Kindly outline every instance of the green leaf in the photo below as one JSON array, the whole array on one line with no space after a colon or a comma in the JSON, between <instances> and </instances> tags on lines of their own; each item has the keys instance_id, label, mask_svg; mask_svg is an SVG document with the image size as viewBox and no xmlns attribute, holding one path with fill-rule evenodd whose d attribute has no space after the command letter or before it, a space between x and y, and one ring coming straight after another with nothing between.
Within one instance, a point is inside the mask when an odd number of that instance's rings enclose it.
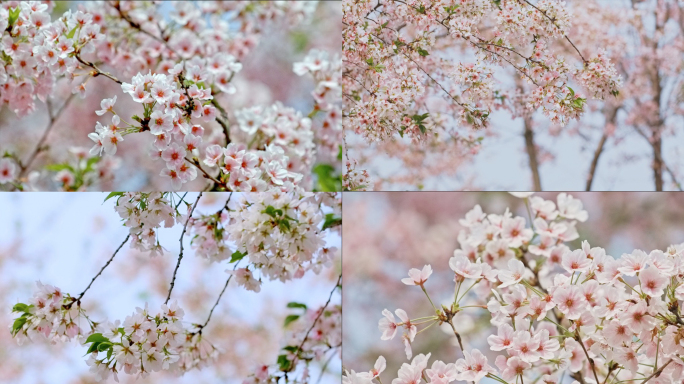
<instances>
[{"instance_id":1,"label":"green leaf","mask_svg":"<svg viewBox=\"0 0 684 384\"><path fill-rule=\"evenodd\" d=\"M12 336L16 335L26 322L27 321L27 317L23 315L22 316L16 319L15 320L12 327Z\"/></svg>"},{"instance_id":2,"label":"green leaf","mask_svg":"<svg viewBox=\"0 0 684 384\"><path fill-rule=\"evenodd\" d=\"M291 302L287 304L288 309L289 308L302 308L306 310L307 308L307 306L305 304L296 302Z\"/></svg>"},{"instance_id":3,"label":"green leaf","mask_svg":"<svg viewBox=\"0 0 684 384\"><path fill-rule=\"evenodd\" d=\"M290 315L286 317L284 323L284 327L286 327L291 323L297 320L301 316L297 315Z\"/></svg>"},{"instance_id":4,"label":"green leaf","mask_svg":"<svg viewBox=\"0 0 684 384\"><path fill-rule=\"evenodd\" d=\"M86 173L91 172L94 168L93 166L98 163L101 159L101 157L97 156L98 157L93 157L87 160L86 165L85 169L84 167L84 172Z\"/></svg>"},{"instance_id":5,"label":"green leaf","mask_svg":"<svg viewBox=\"0 0 684 384\"><path fill-rule=\"evenodd\" d=\"M287 355L279 355L277 361L280 370L284 372L290 371L291 363L287 358Z\"/></svg>"},{"instance_id":6,"label":"green leaf","mask_svg":"<svg viewBox=\"0 0 684 384\"><path fill-rule=\"evenodd\" d=\"M73 38L75 34L77 29L78 29L78 26L74 27L67 35L67 38L70 39L72 39Z\"/></svg>"},{"instance_id":7,"label":"green leaf","mask_svg":"<svg viewBox=\"0 0 684 384\"><path fill-rule=\"evenodd\" d=\"M567 89L568 88L572 97L576 96L575 95L575 94L574 90L570 87L568 85Z\"/></svg>"},{"instance_id":8,"label":"green leaf","mask_svg":"<svg viewBox=\"0 0 684 384\"><path fill-rule=\"evenodd\" d=\"M337 156L337 160L340 161L342 161L343 157L343 149L342 145L339 145L339 151Z\"/></svg>"},{"instance_id":9,"label":"green leaf","mask_svg":"<svg viewBox=\"0 0 684 384\"><path fill-rule=\"evenodd\" d=\"M95 333L91 335L86 339L85 343L98 342L109 342L109 340L100 333Z\"/></svg>"},{"instance_id":10,"label":"green leaf","mask_svg":"<svg viewBox=\"0 0 684 384\"><path fill-rule=\"evenodd\" d=\"M420 131L421 131L422 134L425 134L426 132L426 128L423 124L419 124L418 126Z\"/></svg>"},{"instance_id":11,"label":"green leaf","mask_svg":"<svg viewBox=\"0 0 684 384\"><path fill-rule=\"evenodd\" d=\"M416 10L420 13L423 14L427 13L426 12L425 8L423 4L421 4L419 8Z\"/></svg>"},{"instance_id":12,"label":"green leaf","mask_svg":"<svg viewBox=\"0 0 684 384\"><path fill-rule=\"evenodd\" d=\"M64 170L68 170L72 172L72 173L76 173L72 166L71 166L67 164L50 164L45 167L46 170L54 172L58 172Z\"/></svg>"},{"instance_id":13,"label":"green leaf","mask_svg":"<svg viewBox=\"0 0 684 384\"><path fill-rule=\"evenodd\" d=\"M327 214L326 215L325 220L322 229L323 230L339 225L343 222L341 217L335 217L335 215L331 213Z\"/></svg>"},{"instance_id":14,"label":"green leaf","mask_svg":"<svg viewBox=\"0 0 684 384\"><path fill-rule=\"evenodd\" d=\"M329 164L322 163L316 165L313 169L313 173L317 175L317 185L315 189L316 191L331 192L338 191L342 190L342 184L341 175L337 175L334 167Z\"/></svg>"},{"instance_id":15,"label":"green leaf","mask_svg":"<svg viewBox=\"0 0 684 384\"><path fill-rule=\"evenodd\" d=\"M100 343L101 342L94 342L89 348L86 353L86 355L96 351Z\"/></svg>"},{"instance_id":16,"label":"green leaf","mask_svg":"<svg viewBox=\"0 0 684 384\"><path fill-rule=\"evenodd\" d=\"M125 335L125 329L123 327L119 327L121 328L118 328L118 332L119 332L123 335Z\"/></svg>"},{"instance_id":17,"label":"green leaf","mask_svg":"<svg viewBox=\"0 0 684 384\"><path fill-rule=\"evenodd\" d=\"M100 352L102 352L112 347L113 345L112 343L108 342L103 342L98 345L97 350Z\"/></svg>"},{"instance_id":18,"label":"green leaf","mask_svg":"<svg viewBox=\"0 0 684 384\"><path fill-rule=\"evenodd\" d=\"M389 22L389 21L386 22L381 25L381 28L384 28L382 29L386 28Z\"/></svg>"},{"instance_id":19,"label":"green leaf","mask_svg":"<svg viewBox=\"0 0 684 384\"><path fill-rule=\"evenodd\" d=\"M293 346L289 345L287 346L282 348L282 349L290 352L293 353L297 352L300 349L296 346Z\"/></svg>"},{"instance_id":20,"label":"green leaf","mask_svg":"<svg viewBox=\"0 0 684 384\"><path fill-rule=\"evenodd\" d=\"M10 27L14 25L14 23L18 20L20 13L20 7L15 7L17 8L11 9L10 8L9 12L8 24Z\"/></svg>"},{"instance_id":21,"label":"green leaf","mask_svg":"<svg viewBox=\"0 0 684 384\"><path fill-rule=\"evenodd\" d=\"M290 227L289 221L285 220L280 220L279 224L278 222L279 229L280 227L281 232L289 232L291 229L291 225Z\"/></svg>"},{"instance_id":22,"label":"green leaf","mask_svg":"<svg viewBox=\"0 0 684 384\"><path fill-rule=\"evenodd\" d=\"M248 253L243 253L237 250L231 255L231 258L230 263L232 263L240 260L246 256L247 254Z\"/></svg>"},{"instance_id":23,"label":"green leaf","mask_svg":"<svg viewBox=\"0 0 684 384\"><path fill-rule=\"evenodd\" d=\"M12 312L28 312L29 310L29 306L25 304L22 303L18 303L13 306Z\"/></svg>"},{"instance_id":24,"label":"green leaf","mask_svg":"<svg viewBox=\"0 0 684 384\"><path fill-rule=\"evenodd\" d=\"M272 206L268 205L266 208L263 212L274 218L276 218L276 209Z\"/></svg>"},{"instance_id":25,"label":"green leaf","mask_svg":"<svg viewBox=\"0 0 684 384\"><path fill-rule=\"evenodd\" d=\"M611 94L615 97L617 97L619 95L619 91L618 90L615 90L611 91Z\"/></svg>"},{"instance_id":26,"label":"green leaf","mask_svg":"<svg viewBox=\"0 0 684 384\"><path fill-rule=\"evenodd\" d=\"M457 8L458 9L461 6L459 5L452 5L454 6L450 6L444 7L444 10L449 14L453 14Z\"/></svg>"},{"instance_id":27,"label":"green leaf","mask_svg":"<svg viewBox=\"0 0 684 384\"><path fill-rule=\"evenodd\" d=\"M421 123L429 117L429 113L424 113L426 114L420 115L416 114L411 117L416 123Z\"/></svg>"},{"instance_id":28,"label":"green leaf","mask_svg":"<svg viewBox=\"0 0 684 384\"><path fill-rule=\"evenodd\" d=\"M108 352L107 353L107 359L111 359L111 356L113 352L113 348L109 348Z\"/></svg>"},{"instance_id":29,"label":"green leaf","mask_svg":"<svg viewBox=\"0 0 684 384\"><path fill-rule=\"evenodd\" d=\"M418 48L416 49L420 55L424 57L429 55L429 52L421 48Z\"/></svg>"},{"instance_id":30,"label":"green leaf","mask_svg":"<svg viewBox=\"0 0 684 384\"><path fill-rule=\"evenodd\" d=\"M111 198L115 197L116 196L121 196L125 193L123 192L110 192L107 196L104 201L105 202Z\"/></svg>"}]
</instances>

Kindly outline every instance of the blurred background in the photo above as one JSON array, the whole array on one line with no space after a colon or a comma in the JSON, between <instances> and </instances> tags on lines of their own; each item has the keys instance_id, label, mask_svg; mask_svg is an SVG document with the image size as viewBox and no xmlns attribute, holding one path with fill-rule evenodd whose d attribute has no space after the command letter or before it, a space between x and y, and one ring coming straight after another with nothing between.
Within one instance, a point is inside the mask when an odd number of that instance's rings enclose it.
<instances>
[{"instance_id":1,"label":"blurred background","mask_svg":"<svg viewBox=\"0 0 684 384\"><path fill-rule=\"evenodd\" d=\"M76 296L84 289L128 234L114 208L114 199L103 203L107 193L36 193L28 194L6 193L0 196L0 331L0 383L54 384L79 384L94 383L94 376L89 373L84 350L76 341L64 344L51 345L46 342L27 343L18 347L9 332L14 316L9 312L15 303L24 302L34 294L36 280L59 287L64 291ZM339 273L338 266L324 270L319 276L309 272L301 279L286 283L264 281L260 294L249 292L231 282L215 311L204 334L210 342L224 351L216 362L200 371L192 371L179 378L159 372L138 380L123 373L118 374L121 383L155 383L159 382L203 384L216 383L241 383L260 364L275 364L284 334L283 323L286 316L294 312L285 306L292 301L304 303L310 308L317 308L325 303ZM150 310L157 311L164 302L177 259L182 225L158 230L160 242L167 250L163 256L152 258L125 245L112 262L84 296L83 306L94 321L124 319L148 302ZM226 262L210 264L206 259L195 256L186 237L185 256L179 269L172 297L185 311L184 322L203 323L226 281ZM340 382L341 362L337 353L321 376L321 365L312 364L311 378L322 383L335 384ZM228 193L207 193L200 201L195 213L215 213L226 201ZM327 246L340 246L340 238L335 234L328 237ZM336 292L330 304L340 304L340 295ZM185 199L192 203L197 195L190 192ZM106 382L115 382L111 377Z\"/></svg>"},{"instance_id":2,"label":"blurred background","mask_svg":"<svg viewBox=\"0 0 684 384\"><path fill-rule=\"evenodd\" d=\"M400 331L393 340L381 341L378 326L382 310L404 309L411 319L434 314L422 290L400 283L410 268L420 268L430 263L434 272L425 286L436 305L453 301L453 275L447 263L458 245L457 234L463 227L457 222L478 203L485 213L503 214L508 206L513 214L528 219L523 200L504 192L469 192L359 193L343 194L343 255L343 283L345 287L343 323L343 365L346 370L369 371L380 354L387 358L387 371L381 376L385 383L394 378L401 364L407 362ZM605 248L608 254L615 258L639 248L648 252L654 249L665 250L669 245L684 243L684 193L581 192L570 194L582 201L590 217L585 223L576 223L580 238L568 244L572 249L579 248L582 240L588 240L591 245ZM418 335L413 346L413 355L432 352L429 367L436 358L450 364L462 356L451 329L447 325L442 329L435 326ZM491 329L489 312L483 309L472 308L454 317L466 350L477 348L486 354L489 349L485 332ZM556 202L557 193L537 193L541 197ZM489 362L493 367L496 354L488 354Z\"/></svg>"}]
</instances>

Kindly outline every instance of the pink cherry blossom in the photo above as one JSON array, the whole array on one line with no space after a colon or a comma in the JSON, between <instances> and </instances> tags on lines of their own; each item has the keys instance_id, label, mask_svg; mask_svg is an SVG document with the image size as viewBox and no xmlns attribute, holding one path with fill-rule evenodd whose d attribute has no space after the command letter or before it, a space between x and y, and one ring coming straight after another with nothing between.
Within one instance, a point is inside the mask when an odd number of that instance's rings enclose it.
<instances>
[{"instance_id":1,"label":"pink cherry blossom","mask_svg":"<svg viewBox=\"0 0 684 384\"><path fill-rule=\"evenodd\" d=\"M459 370L458 380L472 381L477 383L488 374L497 372L487 363L487 359L478 349L474 349L469 353L468 351L464 351L465 359L458 359L455 364L456 370Z\"/></svg>"},{"instance_id":2,"label":"pink cherry blossom","mask_svg":"<svg viewBox=\"0 0 684 384\"><path fill-rule=\"evenodd\" d=\"M417 285L421 286L425 283L432 273L432 269L430 265L425 265L421 270L413 268L409 271L409 278L403 278L402 282L407 285Z\"/></svg>"}]
</instances>

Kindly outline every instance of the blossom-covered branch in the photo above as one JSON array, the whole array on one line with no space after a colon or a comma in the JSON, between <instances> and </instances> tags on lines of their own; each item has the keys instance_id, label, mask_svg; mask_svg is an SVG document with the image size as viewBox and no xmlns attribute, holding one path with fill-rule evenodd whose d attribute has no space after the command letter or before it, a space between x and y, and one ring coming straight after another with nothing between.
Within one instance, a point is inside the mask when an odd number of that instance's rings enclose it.
<instances>
[{"instance_id":1,"label":"blossom-covered branch","mask_svg":"<svg viewBox=\"0 0 684 384\"><path fill-rule=\"evenodd\" d=\"M581 201L565 193L559 193L556 203L524 192L515 194L523 198L531 224L523 217L513 215L508 209L502 214L486 214L478 204L459 221L463 228L458 235L459 246L443 269L436 269L436 273L448 272L454 279L453 299L439 306L427 290L433 271L431 265L409 271L402 283L422 289L434 312L410 317L404 309L385 310L378 324L382 340L392 340L401 331L405 354L410 363L403 364L392 384L431 382L445 384L455 381L479 381L486 378L506 384L538 382L561 384L565 375L572 377L575 383L671 383L681 381L684 362L684 344L679 342L684 331L681 310L684 293L682 265L684 244L672 245L665 250L642 251L638 249L614 259L601 247L593 247L584 239L579 249L572 249L569 243L581 238L576 225L589 219ZM488 351L472 348L463 350L464 357L449 364L430 353L413 356L412 346L419 335L433 326L448 323L453 328L455 337L460 340L456 318L489 319ZM380 376L386 367L385 358L380 355L371 371L346 371L343 381L348 384L381 383ZM429 369L428 361L431 357L436 357Z\"/></svg>"}]
</instances>

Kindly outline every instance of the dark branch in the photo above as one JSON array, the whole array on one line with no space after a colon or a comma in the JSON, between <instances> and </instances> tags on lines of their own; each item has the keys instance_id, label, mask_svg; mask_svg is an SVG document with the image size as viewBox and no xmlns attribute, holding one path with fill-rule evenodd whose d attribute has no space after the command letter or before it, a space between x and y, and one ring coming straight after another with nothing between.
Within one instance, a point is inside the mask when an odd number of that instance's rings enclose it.
<instances>
[{"instance_id":1,"label":"dark branch","mask_svg":"<svg viewBox=\"0 0 684 384\"><path fill-rule=\"evenodd\" d=\"M119 246L115 251L111 257L90 282L83 292L82 291L76 299L76 302L80 303L81 298L83 297L86 292L91 286L96 279L101 275L104 270L112 261L116 255L123 246L129 239L130 237L130 233Z\"/></svg>"},{"instance_id":2,"label":"dark branch","mask_svg":"<svg viewBox=\"0 0 684 384\"><path fill-rule=\"evenodd\" d=\"M183 229L181 236L179 240L180 244L180 251L178 261L175 268L169 290L165 303L166 305L170 299L172 291L174 287L177 272L179 268L183 255L184 248L183 247L183 240L188 224L197 205L203 193L200 192L196 200L189 213L185 223Z\"/></svg>"}]
</instances>

